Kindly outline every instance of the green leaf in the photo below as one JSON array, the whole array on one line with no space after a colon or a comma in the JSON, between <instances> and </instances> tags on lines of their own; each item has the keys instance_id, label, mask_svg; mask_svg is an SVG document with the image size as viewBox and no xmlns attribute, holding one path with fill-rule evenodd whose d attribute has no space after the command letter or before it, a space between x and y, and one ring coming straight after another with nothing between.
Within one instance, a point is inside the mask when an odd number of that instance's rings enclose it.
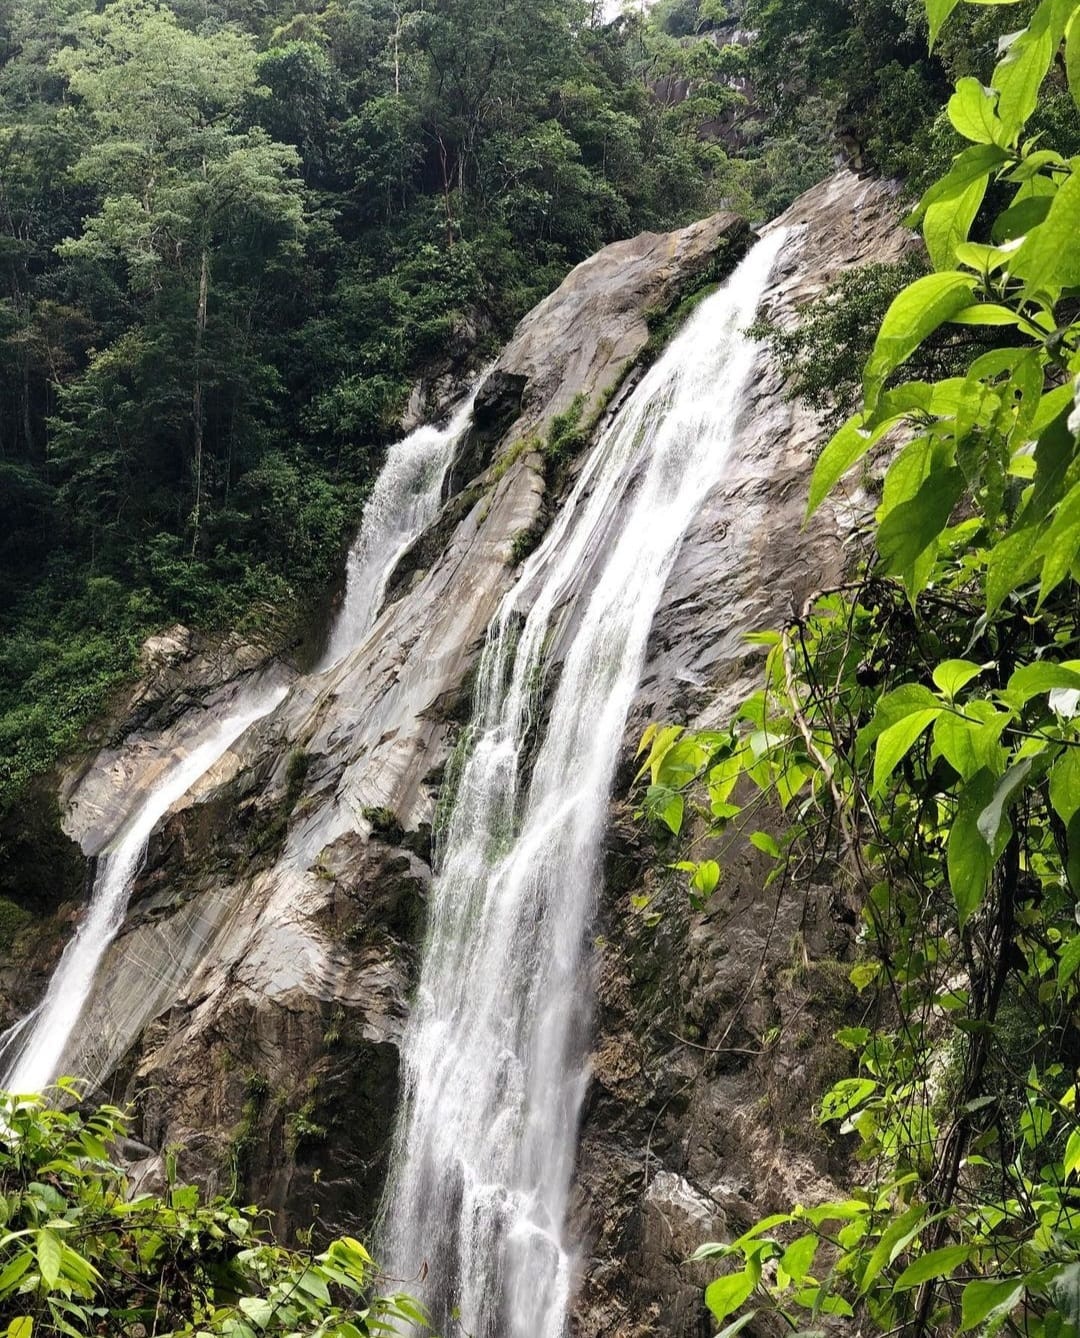
<instances>
[{"instance_id":1,"label":"green leaf","mask_svg":"<svg viewBox=\"0 0 1080 1338\"><path fill-rule=\"evenodd\" d=\"M934 46L941 29L948 17L958 4L960 0L926 0L926 6L930 32L930 48Z\"/></svg>"},{"instance_id":2,"label":"green leaf","mask_svg":"<svg viewBox=\"0 0 1080 1338\"><path fill-rule=\"evenodd\" d=\"M750 843L758 850L774 858L779 858L781 853L780 848L776 841L770 834L760 831L755 831L749 835Z\"/></svg>"},{"instance_id":3,"label":"green leaf","mask_svg":"<svg viewBox=\"0 0 1080 1338\"><path fill-rule=\"evenodd\" d=\"M685 804L684 797L680 794L673 794L660 812L660 816L665 825L676 835L680 833L684 816Z\"/></svg>"},{"instance_id":4,"label":"green leaf","mask_svg":"<svg viewBox=\"0 0 1080 1338\"><path fill-rule=\"evenodd\" d=\"M1013 130L1017 130L1025 124L1035 110L1040 89L1061 38L1066 11L1061 0L1043 0L1028 24L1010 43L1004 57L998 64L992 76L992 86L1000 92L998 111L1003 121Z\"/></svg>"},{"instance_id":5,"label":"green leaf","mask_svg":"<svg viewBox=\"0 0 1080 1338\"><path fill-rule=\"evenodd\" d=\"M810 518L845 473L867 453L895 422L896 418L889 418L870 429L862 426L862 419L857 416L844 423L826 445L816 463L811 479L806 516Z\"/></svg>"},{"instance_id":6,"label":"green leaf","mask_svg":"<svg viewBox=\"0 0 1080 1338\"><path fill-rule=\"evenodd\" d=\"M881 973L881 962L863 962L854 966L849 974L849 979L856 989L860 992L875 981Z\"/></svg>"},{"instance_id":7,"label":"green leaf","mask_svg":"<svg viewBox=\"0 0 1080 1338\"><path fill-rule=\"evenodd\" d=\"M954 508L964 490L965 481L961 469L952 468L933 472L923 481L915 495L887 512L881 521L877 535L877 546L888 571L904 577L910 599L918 594L922 584L913 575L918 560L936 541L945 529Z\"/></svg>"},{"instance_id":8,"label":"green leaf","mask_svg":"<svg viewBox=\"0 0 1080 1338\"><path fill-rule=\"evenodd\" d=\"M976 177L955 197L936 202L927 207L923 223L923 237L935 268L943 270L952 267L956 261L958 248L966 242L972 226L984 199L988 183L987 175Z\"/></svg>"},{"instance_id":9,"label":"green leaf","mask_svg":"<svg viewBox=\"0 0 1080 1338\"><path fill-rule=\"evenodd\" d=\"M1022 666L1013 672L1002 696L1011 703L1021 707L1035 697L1059 688L1080 689L1080 673L1069 664L1038 661Z\"/></svg>"},{"instance_id":10,"label":"green leaf","mask_svg":"<svg viewBox=\"0 0 1080 1338\"><path fill-rule=\"evenodd\" d=\"M1060 1267L1053 1278L1048 1282L1046 1290L1055 1306L1066 1320L1075 1327L1080 1327L1080 1263L1074 1262Z\"/></svg>"},{"instance_id":11,"label":"green leaf","mask_svg":"<svg viewBox=\"0 0 1080 1338\"><path fill-rule=\"evenodd\" d=\"M721 1277L710 1283L705 1292L705 1303L709 1310L717 1321L723 1321L749 1298L756 1284L754 1276L747 1268L742 1271Z\"/></svg>"},{"instance_id":12,"label":"green leaf","mask_svg":"<svg viewBox=\"0 0 1080 1338\"><path fill-rule=\"evenodd\" d=\"M964 308L950 318L950 323L971 326L1017 326L1023 323L1020 314L1002 305L988 302L980 302Z\"/></svg>"},{"instance_id":13,"label":"green leaf","mask_svg":"<svg viewBox=\"0 0 1080 1338\"><path fill-rule=\"evenodd\" d=\"M864 374L864 395L867 407L875 406L887 376L913 353L926 338L963 307L969 305L976 282L975 276L957 271L946 271L925 276L911 284L894 299L884 318Z\"/></svg>"},{"instance_id":14,"label":"green leaf","mask_svg":"<svg viewBox=\"0 0 1080 1338\"><path fill-rule=\"evenodd\" d=\"M27 1316L20 1316L11 1320L6 1331L6 1338L32 1338L33 1330L33 1319Z\"/></svg>"},{"instance_id":15,"label":"green leaf","mask_svg":"<svg viewBox=\"0 0 1080 1338\"><path fill-rule=\"evenodd\" d=\"M1064 748L1061 755L1052 767L1049 777L1049 795L1052 807L1067 827L1073 817L1080 809L1080 748L1075 747Z\"/></svg>"},{"instance_id":16,"label":"green leaf","mask_svg":"<svg viewBox=\"0 0 1080 1338\"><path fill-rule=\"evenodd\" d=\"M1080 1166L1080 1130L1073 1129L1068 1139L1063 1160L1063 1169L1066 1177L1074 1174Z\"/></svg>"},{"instance_id":17,"label":"green leaf","mask_svg":"<svg viewBox=\"0 0 1080 1338\"><path fill-rule=\"evenodd\" d=\"M1058 960L1057 977L1059 985L1064 987L1080 968L1080 934L1076 934L1065 943Z\"/></svg>"},{"instance_id":18,"label":"green leaf","mask_svg":"<svg viewBox=\"0 0 1080 1338\"><path fill-rule=\"evenodd\" d=\"M973 144L957 155L948 173L930 186L911 215L905 221L908 226L915 226L924 216L930 206L940 201L956 198L964 192L971 182L981 177L985 178L1008 159L1008 153L999 146L991 144Z\"/></svg>"},{"instance_id":19,"label":"green leaf","mask_svg":"<svg viewBox=\"0 0 1080 1338\"><path fill-rule=\"evenodd\" d=\"M755 1310L749 1312L725 1327L717 1333L716 1338L732 1338L751 1322L756 1316L758 1312Z\"/></svg>"},{"instance_id":20,"label":"green leaf","mask_svg":"<svg viewBox=\"0 0 1080 1338\"><path fill-rule=\"evenodd\" d=\"M1074 15L1067 31L1065 51L1065 61L1069 88L1075 102L1080 108L1080 20Z\"/></svg>"},{"instance_id":21,"label":"green leaf","mask_svg":"<svg viewBox=\"0 0 1080 1338\"><path fill-rule=\"evenodd\" d=\"M996 848L1005 816L1016 792L1020 788L1030 772L1032 764L1031 759L1026 759L1009 769L997 784L992 797L977 819L977 827L992 852Z\"/></svg>"},{"instance_id":22,"label":"green leaf","mask_svg":"<svg viewBox=\"0 0 1080 1338\"><path fill-rule=\"evenodd\" d=\"M62 1257L62 1246L60 1240L51 1230L43 1229L37 1232L36 1245L36 1254L39 1271L47 1289L51 1290L55 1287L59 1277Z\"/></svg>"},{"instance_id":23,"label":"green leaf","mask_svg":"<svg viewBox=\"0 0 1080 1338\"><path fill-rule=\"evenodd\" d=\"M878 738L876 747L872 794L877 795L882 792L896 767L908 753L922 734L942 713L943 707L936 706L929 709L918 711L888 727Z\"/></svg>"},{"instance_id":24,"label":"green leaf","mask_svg":"<svg viewBox=\"0 0 1080 1338\"><path fill-rule=\"evenodd\" d=\"M998 94L992 90L984 88L980 81L972 77L964 77L957 82L956 91L949 100L947 109L949 119L956 130L964 137L977 143L1007 146L1011 138L1010 130L997 116Z\"/></svg>"},{"instance_id":25,"label":"green leaf","mask_svg":"<svg viewBox=\"0 0 1080 1338\"><path fill-rule=\"evenodd\" d=\"M269 1301L261 1297L242 1297L239 1301L239 1307L246 1316L260 1329L265 1329L272 1319L275 1313L275 1306Z\"/></svg>"},{"instance_id":26,"label":"green leaf","mask_svg":"<svg viewBox=\"0 0 1080 1338\"><path fill-rule=\"evenodd\" d=\"M901 1273L895 1284L896 1290L905 1290L919 1285L928 1280L951 1275L954 1270L969 1259L972 1247L967 1244L944 1247L930 1252L917 1259Z\"/></svg>"},{"instance_id":27,"label":"green leaf","mask_svg":"<svg viewBox=\"0 0 1080 1338\"><path fill-rule=\"evenodd\" d=\"M718 884L721 872L719 864L715 861L710 860L699 863L696 867L691 880L691 885L693 889L705 897L711 896Z\"/></svg>"},{"instance_id":28,"label":"green leaf","mask_svg":"<svg viewBox=\"0 0 1080 1338\"><path fill-rule=\"evenodd\" d=\"M859 1282L859 1295L865 1295L884 1268L903 1252L923 1227L923 1220L926 1214L926 1205L916 1204L890 1223L882 1234L867 1262Z\"/></svg>"},{"instance_id":29,"label":"green leaf","mask_svg":"<svg viewBox=\"0 0 1080 1338\"><path fill-rule=\"evenodd\" d=\"M802 1283L812 1267L820 1241L819 1236L812 1234L807 1234L793 1241L783 1253L779 1265L795 1283Z\"/></svg>"},{"instance_id":30,"label":"green leaf","mask_svg":"<svg viewBox=\"0 0 1080 1338\"><path fill-rule=\"evenodd\" d=\"M1028 292L1044 292L1056 295L1062 288L1080 286L1080 247L1076 247L1076 237L1080 235L1080 159L1072 159L1072 173L1059 187L1044 221L1030 231L1014 257L1011 268L1012 273L1024 279Z\"/></svg>"},{"instance_id":31,"label":"green leaf","mask_svg":"<svg viewBox=\"0 0 1080 1338\"><path fill-rule=\"evenodd\" d=\"M987 562L986 589L987 610L990 614L996 612L1009 595L1033 576L1037 568L1034 538L1030 530L1022 529L1008 534L991 549Z\"/></svg>"},{"instance_id":32,"label":"green leaf","mask_svg":"<svg viewBox=\"0 0 1080 1338\"><path fill-rule=\"evenodd\" d=\"M0 1298L8 1294L16 1285L30 1267L33 1261L33 1256L29 1250L21 1250L8 1261L0 1274Z\"/></svg>"},{"instance_id":33,"label":"green leaf","mask_svg":"<svg viewBox=\"0 0 1080 1338\"><path fill-rule=\"evenodd\" d=\"M998 1281L975 1281L967 1284L962 1294L962 1320L959 1332L966 1332L977 1327L989 1318L1008 1314L1021 1300L1024 1289L1023 1283L1014 1280Z\"/></svg>"},{"instance_id":34,"label":"green leaf","mask_svg":"<svg viewBox=\"0 0 1080 1338\"><path fill-rule=\"evenodd\" d=\"M978 700L965 703L963 716L952 712L945 712L934 725L934 746L965 781L984 768L996 776L1004 770L1005 753L999 742L1001 733L1011 717L1007 712L998 711L988 702Z\"/></svg>"},{"instance_id":35,"label":"green leaf","mask_svg":"<svg viewBox=\"0 0 1080 1338\"><path fill-rule=\"evenodd\" d=\"M877 1090L878 1082L868 1078L851 1078L838 1081L822 1098L819 1120L821 1124L843 1119L860 1105Z\"/></svg>"},{"instance_id":36,"label":"green leaf","mask_svg":"<svg viewBox=\"0 0 1080 1338\"><path fill-rule=\"evenodd\" d=\"M935 684L950 700L954 699L957 693L969 682L983 672L984 666L962 659L949 659L938 664L933 670L932 677Z\"/></svg>"},{"instance_id":37,"label":"green leaf","mask_svg":"<svg viewBox=\"0 0 1080 1338\"><path fill-rule=\"evenodd\" d=\"M993 853L979 829L978 818L993 797L994 779L987 771L981 771L961 790L957 809L947 841L947 866L950 885L962 926L981 904L994 863Z\"/></svg>"}]
</instances>

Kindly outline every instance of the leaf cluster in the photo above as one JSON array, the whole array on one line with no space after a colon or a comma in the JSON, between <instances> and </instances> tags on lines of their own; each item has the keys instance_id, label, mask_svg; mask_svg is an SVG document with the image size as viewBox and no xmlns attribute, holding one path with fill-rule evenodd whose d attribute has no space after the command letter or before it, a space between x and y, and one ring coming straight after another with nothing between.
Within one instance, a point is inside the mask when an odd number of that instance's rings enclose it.
<instances>
[{"instance_id":1,"label":"leaf cluster","mask_svg":"<svg viewBox=\"0 0 1080 1338\"><path fill-rule=\"evenodd\" d=\"M324 1250L287 1250L273 1242L256 1208L238 1208L222 1198L203 1203L197 1189L176 1182L174 1158L167 1158L168 1183L163 1195L133 1192L111 1151L128 1134L125 1113L106 1105L92 1111L51 1107L40 1097L0 1093L0 1324L8 1338L81 1338L88 1334L145 1332L163 1338L357 1338L397 1332L397 1321L426 1328L423 1312L406 1297L378 1298L379 1276L368 1251L352 1237L335 1240ZM78 1100L79 1086L64 1078L53 1094L69 1103Z\"/></svg>"},{"instance_id":2,"label":"leaf cluster","mask_svg":"<svg viewBox=\"0 0 1080 1338\"><path fill-rule=\"evenodd\" d=\"M861 932L851 979L866 1000L863 1024L836 1033L853 1070L822 1097L817 1116L854 1155L848 1198L768 1217L735 1242L703 1249L737 1264L708 1288L705 1301L726 1335L741 1331L759 1310L777 1314L795 1331L837 1315L903 1335L1003 1332L1035 1338L1076 1338L1080 1260L1077 988L1080 965L1080 511L1080 322L1077 318L1080 162L1030 130L1046 97L1080 99L1080 6L1073 0L1042 0L1004 45L988 85L961 76L946 110L955 132L969 142L915 209L933 269L906 285L885 310L862 372L862 410L837 430L820 455L810 485L809 514L879 442L889 450L867 561L842 588L815 596L786 629L756 638L767 647L765 684L726 731L701 735L655 726L646 739L644 813L679 834L690 815L716 837L745 826L764 799L778 803L789 819L772 878L799 867L860 906ZM942 376L911 376L930 343L956 329L989 332L993 341ZM719 882L708 862L686 861L695 902ZM934 37L960 3L928 5Z\"/></svg>"}]
</instances>

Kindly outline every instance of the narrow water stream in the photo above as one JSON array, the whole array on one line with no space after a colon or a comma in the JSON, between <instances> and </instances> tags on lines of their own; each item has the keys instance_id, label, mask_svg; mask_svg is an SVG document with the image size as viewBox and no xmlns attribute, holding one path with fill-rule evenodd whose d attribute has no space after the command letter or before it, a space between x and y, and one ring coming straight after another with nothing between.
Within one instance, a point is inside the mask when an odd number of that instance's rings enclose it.
<instances>
[{"instance_id":1,"label":"narrow water stream","mask_svg":"<svg viewBox=\"0 0 1080 1338\"><path fill-rule=\"evenodd\" d=\"M150 791L137 793L129 815L100 857L89 904L74 935L67 945L38 1006L0 1038L0 1058L5 1066L0 1086L13 1091L39 1091L68 1066L77 1066L78 1057L68 1054L68 1046L89 997L100 963L123 925L133 885L143 862L148 838L160 819L216 764L248 728L274 711L289 691L283 685L262 683L257 675L241 689L225 717L208 717L186 752L176 757ZM405 550L436 517L446 472L471 419L475 390L442 427L425 425L391 447L364 511L360 531L349 553L345 596L317 673L327 672L362 642L379 612L390 576Z\"/></svg>"},{"instance_id":2,"label":"narrow water stream","mask_svg":"<svg viewBox=\"0 0 1080 1338\"><path fill-rule=\"evenodd\" d=\"M563 1338L576 1267L565 1223L587 1067L591 988L587 947L612 778L654 616L684 537L707 493L722 481L731 460L742 398L754 364L754 347L742 332L754 316L785 235L779 229L758 243L722 289L707 299L646 376L592 451L577 484L544 542L526 563L489 629L478 678L468 755L455 796L432 900L420 982L405 1041L403 1095L385 1211L383 1259L392 1274L420 1293L434 1315L436 1330L468 1333L474 1338ZM569 641L544 725L538 719L547 648L561 628Z\"/></svg>"}]
</instances>

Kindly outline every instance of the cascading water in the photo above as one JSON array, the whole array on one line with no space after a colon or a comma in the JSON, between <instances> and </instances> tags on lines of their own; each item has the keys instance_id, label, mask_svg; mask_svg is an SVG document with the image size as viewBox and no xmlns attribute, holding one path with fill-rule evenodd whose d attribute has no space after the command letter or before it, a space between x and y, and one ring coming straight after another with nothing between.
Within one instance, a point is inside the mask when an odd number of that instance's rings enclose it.
<instances>
[{"instance_id":1,"label":"cascading water","mask_svg":"<svg viewBox=\"0 0 1080 1338\"><path fill-rule=\"evenodd\" d=\"M524 568L490 627L480 666L468 756L448 820L444 859L434 887L420 983L405 1041L404 1088L385 1212L383 1255L387 1268L428 1303L437 1329L449 1329L454 1316L471 1338L563 1338L575 1268L563 1229L583 1090L591 995L586 948L612 776L654 615L682 540L704 496L722 480L730 461L740 403L755 357L743 329L753 318L785 234L778 230L756 245L722 290L707 300L644 379L594 449L555 526ZM546 725L537 723L537 695L546 649L559 627L569 639Z\"/></svg>"},{"instance_id":2,"label":"cascading water","mask_svg":"<svg viewBox=\"0 0 1080 1338\"><path fill-rule=\"evenodd\" d=\"M423 425L391 448L364 510L361 530L348 555L345 598L319 669L323 671L338 663L360 644L379 612L389 579L402 555L437 516L444 482L456 447L469 425L481 377L475 390L461 403L445 426Z\"/></svg>"},{"instance_id":3,"label":"cascading water","mask_svg":"<svg viewBox=\"0 0 1080 1338\"><path fill-rule=\"evenodd\" d=\"M40 1091L56 1076L69 1039L89 995L100 960L121 927L126 912L130 891L143 857L149 835L162 816L218 761L243 731L274 708L284 696L287 688L280 686L270 691L246 693L234 712L211 728L209 735L169 769L159 784L138 805L106 852L101 855L89 907L73 938L68 942L39 1006L9 1034L13 1059L2 1083L5 1089L22 1092Z\"/></svg>"},{"instance_id":4,"label":"cascading water","mask_svg":"<svg viewBox=\"0 0 1080 1338\"><path fill-rule=\"evenodd\" d=\"M287 694L285 686L261 684L257 678L241 691L226 717L207 721L205 728L136 806L100 858L88 910L57 965L43 999L35 1009L0 1038L0 1055L7 1063L1 1086L14 1091L40 1091L57 1076L103 957L123 924L132 888L143 859L148 838L159 820L216 764L246 729L272 712ZM390 576L402 554L436 516L445 475L471 418L475 390L443 427L424 426L391 447L364 512L360 531L349 555L345 598L317 672L327 672L361 643L377 617Z\"/></svg>"}]
</instances>

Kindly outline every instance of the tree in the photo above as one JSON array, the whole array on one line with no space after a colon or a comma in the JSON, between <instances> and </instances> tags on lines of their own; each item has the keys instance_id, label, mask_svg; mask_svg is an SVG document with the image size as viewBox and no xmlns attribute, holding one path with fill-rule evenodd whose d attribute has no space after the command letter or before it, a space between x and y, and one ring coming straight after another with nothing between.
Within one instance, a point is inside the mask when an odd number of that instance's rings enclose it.
<instances>
[{"instance_id":1,"label":"tree","mask_svg":"<svg viewBox=\"0 0 1080 1338\"><path fill-rule=\"evenodd\" d=\"M99 15L87 16L80 28L78 46L65 48L54 60L91 121L96 134L75 165L76 177L103 195L101 210L86 221L81 237L66 242L60 251L67 259L106 262L114 256L123 263L129 288L164 314L178 303L190 311L190 451L192 479L191 549L198 547L203 503L206 348L213 271L243 239L247 265L257 256L296 249L303 232L302 194L294 174L300 161L294 149L271 141L264 131L243 124L251 100L261 94L252 40L229 27L205 34L184 30L170 11L143 0L116 0Z\"/></svg>"}]
</instances>

